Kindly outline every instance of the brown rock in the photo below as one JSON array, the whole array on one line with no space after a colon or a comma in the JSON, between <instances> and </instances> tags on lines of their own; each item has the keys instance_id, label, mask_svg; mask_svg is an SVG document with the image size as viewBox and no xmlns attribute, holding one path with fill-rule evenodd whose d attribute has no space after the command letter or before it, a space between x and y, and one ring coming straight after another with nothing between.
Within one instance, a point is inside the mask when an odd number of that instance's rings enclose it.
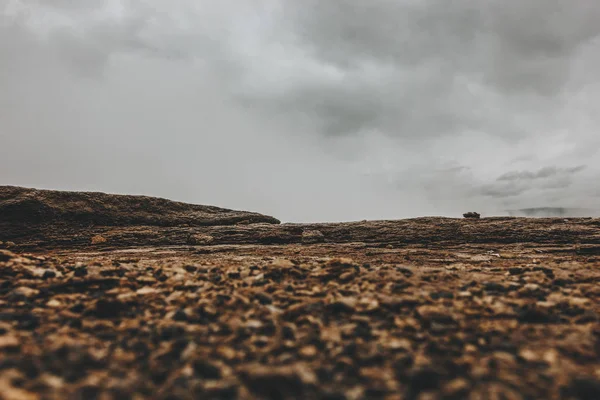
<instances>
[{"instance_id":1,"label":"brown rock","mask_svg":"<svg viewBox=\"0 0 600 400\"><path fill-rule=\"evenodd\" d=\"M13 349L17 349L20 345L20 342L18 337L13 335L2 335L4 336L0 336L0 351L4 351Z\"/></svg>"},{"instance_id":2,"label":"brown rock","mask_svg":"<svg viewBox=\"0 0 600 400\"><path fill-rule=\"evenodd\" d=\"M306 396L310 387L317 384L317 378L313 371L303 364L296 364L291 366L268 367L260 365L250 366L241 371L241 376L243 381L250 391L257 395L267 399L293 399Z\"/></svg>"},{"instance_id":3,"label":"brown rock","mask_svg":"<svg viewBox=\"0 0 600 400\"><path fill-rule=\"evenodd\" d=\"M153 226L173 226L186 224L190 226L231 225L243 221L257 223L279 223L277 219L256 213L237 211L210 206L194 205L153 197L109 194L97 192L70 192L32 189L9 186L0 186L0 220L22 223L46 223L54 221L63 222L69 221L74 224L90 224L116 226L136 225Z\"/></svg>"},{"instance_id":4,"label":"brown rock","mask_svg":"<svg viewBox=\"0 0 600 400\"><path fill-rule=\"evenodd\" d=\"M478 219L480 218L480 214L476 212L466 212L468 213L464 213L463 216L465 218L474 219Z\"/></svg>"},{"instance_id":5,"label":"brown rock","mask_svg":"<svg viewBox=\"0 0 600 400\"><path fill-rule=\"evenodd\" d=\"M108 240L104 237L100 235L96 235L91 238L91 244L93 245L106 243L107 241Z\"/></svg>"},{"instance_id":6,"label":"brown rock","mask_svg":"<svg viewBox=\"0 0 600 400\"><path fill-rule=\"evenodd\" d=\"M597 242L600 230L598 219L569 219L485 218L474 223L456 218L420 218L396 221L369 221L333 224L255 224L201 226L186 222L175 226L142 226L131 220L113 226L103 225L100 220L79 225L71 219L36 222L35 212L3 229L7 222L0 218L0 236L3 241L19 238L17 249L28 253L0 251L0 397L39 398L262 398L360 399L597 398L599 311ZM215 240L205 249L186 246L189 234L208 234ZM303 246L301 234L307 230L319 230L328 241ZM91 246L89 239L97 234L110 239L111 248ZM18 210L29 212L37 208L26 208L20 200ZM575 252L575 241L587 252Z\"/></svg>"},{"instance_id":7,"label":"brown rock","mask_svg":"<svg viewBox=\"0 0 600 400\"><path fill-rule=\"evenodd\" d=\"M0 250L0 262L6 262L16 257L16 254L13 253L7 250Z\"/></svg>"}]
</instances>

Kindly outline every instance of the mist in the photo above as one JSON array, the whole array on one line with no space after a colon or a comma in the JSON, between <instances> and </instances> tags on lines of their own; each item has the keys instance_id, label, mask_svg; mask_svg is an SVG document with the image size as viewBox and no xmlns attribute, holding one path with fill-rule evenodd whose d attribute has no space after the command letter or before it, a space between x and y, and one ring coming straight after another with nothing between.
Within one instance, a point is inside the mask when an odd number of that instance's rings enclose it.
<instances>
[{"instance_id":1,"label":"mist","mask_svg":"<svg viewBox=\"0 0 600 400\"><path fill-rule=\"evenodd\" d=\"M484 215L508 215L508 210L546 208L599 210L600 118L597 109L600 98L600 4L593 0L456 1L358 0L288 2L274 0L212 1L31 1L0 0L0 184L53 189L153 195L181 201L262 212L286 221L302 222L405 218L429 215L458 216L466 211L477 211Z\"/></svg>"}]
</instances>

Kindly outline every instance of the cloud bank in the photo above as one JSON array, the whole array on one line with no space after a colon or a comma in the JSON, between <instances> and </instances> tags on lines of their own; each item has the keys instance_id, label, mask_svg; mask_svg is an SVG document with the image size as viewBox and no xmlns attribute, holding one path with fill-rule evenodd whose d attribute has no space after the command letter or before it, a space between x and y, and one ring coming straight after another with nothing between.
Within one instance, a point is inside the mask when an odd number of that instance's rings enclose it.
<instances>
[{"instance_id":1,"label":"cloud bank","mask_svg":"<svg viewBox=\"0 0 600 400\"><path fill-rule=\"evenodd\" d=\"M262 211L287 221L347 220L441 215L456 216L471 209L489 215L529 207L566 207L598 209L600 122L596 109L600 96L600 24L600 6L596 1L526 0L522 1L358 0L288 2L279 0L140 2L121 0L91 2L0 0L0 183L50 188L148 194L186 201Z\"/></svg>"}]
</instances>

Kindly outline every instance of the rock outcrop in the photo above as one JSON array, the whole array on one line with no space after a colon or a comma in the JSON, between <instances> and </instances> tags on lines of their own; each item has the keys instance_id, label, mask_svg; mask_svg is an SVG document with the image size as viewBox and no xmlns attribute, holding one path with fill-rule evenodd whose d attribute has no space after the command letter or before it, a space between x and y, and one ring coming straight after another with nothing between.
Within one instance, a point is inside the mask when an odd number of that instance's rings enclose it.
<instances>
[{"instance_id":1,"label":"rock outcrop","mask_svg":"<svg viewBox=\"0 0 600 400\"><path fill-rule=\"evenodd\" d=\"M9 240L19 237L21 242L27 238L33 237L51 242L55 236L61 237L84 234L96 230L90 237L98 236L103 229L130 228L142 226L158 228L175 227L197 227L260 223L279 224L280 221L272 217L252 212L233 210L211 206L190 204L146 196L118 195L95 192L75 192L31 189L11 186L0 186L0 240Z\"/></svg>"},{"instance_id":2,"label":"rock outcrop","mask_svg":"<svg viewBox=\"0 0 600 400\"><path fill-rule=\"evenodd\" d=\"M300 224L290 223L280 224L277 219L257 213L230 210L211 206L194 205L151 197L51 191L0 186L0 241L9 242L15 249L88 247L91 243L104 248L176 245L275 245L279 244L352 243L357 242L379 246L402 246L410 244L433 245L454 245L484 243L577 243L583 245L600 245L600 218L539 218L493 217L480 219L428 217L399 220Z\"/></svg>"},{"instance_id":3,"label":"rock outcrop","mask_svg":"<svg viewBox=\"0 0 600 400\"><path fill-rule=\"evenodd\" d=\"M256 214L134 196L39 191L0 187L0 398L5 399L287 399L600 399L600 220L589 218L484 218L480 219L420 218L396 221L367 221L331 224L278 224L276 219Z\"/></svg>"}]
</instances>

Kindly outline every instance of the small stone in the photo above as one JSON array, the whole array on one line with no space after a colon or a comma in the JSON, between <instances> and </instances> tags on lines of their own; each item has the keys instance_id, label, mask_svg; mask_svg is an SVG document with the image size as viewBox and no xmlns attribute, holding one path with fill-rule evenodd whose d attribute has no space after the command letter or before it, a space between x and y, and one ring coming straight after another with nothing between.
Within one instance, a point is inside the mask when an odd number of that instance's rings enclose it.
<instances>
[{"instance_id":1,"label":"small stone","mask_svg":"<svg viewBox=\"0 0 600 400\"><path fill-rule=\"evenodd\" d=\"M195 375L203 379L221 379L222 375L221 369L216 365L206 360L199 359L193 362L193 368Z\"/></svg>"},{"instance_id":2,"label":"small stone","mask_svg":"<svg viewBox=\"0 0 600 400\"><path fill-rule=\"evenodd\" d=\"M573 297L569 298L569 304L572 306L584 306L589 304L590 302L590 300L586 298L578 297Z\"/></svg>"},{"instance_id":3,"label":"small stone","mask_svg":"<svg viewBox=\"0 0 600 400\"><path fill-rule=\"evenodd\" d=\"M301 364L268 367L259 364L246 366L241 372L241 378L249 390L261 398L278 399L305 398L305 390L308 385L315 385L318 381L314 372L307 367Z\"/></svg>"},{"instance_id":4,"label":"small stone","mask_svg":"<svg viewBox=\"0 0 600 400\"><path fill-rule=\"evenodd\" d=\"M534 362L538 361L540 357L533 351L529 349L523 349L519 351L519 356L524 360L530 362Z\"/></svg>"},{"instance_id":5,"label":"small stone","mask_svg":"<svg viewBox=\"0 0 600 400\"><path fill-rule=\"evenodd\" d=\"M146 286L137 290L136 293L137 294L141 295L154 294L159 292L159 290L151 287L150 286Z\"/></svg>"},{"instance_id":6,"label":"small stone","mask_svg":"<svg viewBox=\"0 0 600 400\"><path fill-rule=\"evenodd\" d=\"M434 292L430 293L430 297L434 300L443 299L452 299L454 298L454 294L451 292L443 291L439 291L441 292Z\"/></svg>"},{"instance_id":7,"label":"small stone","mask_svg":"<svg viewBox=\"0 0 600 400\"><path fill-rule=\"evenodd\" d=\"M17 257L16 254L13 253L7 250L0 250L0 262L5 262L10 260L13 258Z\"/></svg>"},{"instance_id":8,"label":"small stone","mask_svg":"<svg viewBox=\"0 0 600 400\"><path fill-rule=\"evenodd\" d=\"M260 292L256 294L255 297L259 302L260 303L264 305L271 304L273 303L273 299L269 294L261 292Z\"/></svg>"},{"instance_id":9,"label":"small stone","mask_svg":"<svg viewBox=\"0 0 600 400\"><path fill-rule=\"evenodd\" d=\"M530 323L534 324L547 323L554 323L559 320L559 316L551 312L545 308L535 307L531 305L526 305L520 309L517 313L517 319L522 323Z\"/></svg>"},{"instance_id":10,"label":"small stone","mask_svg":"<svg viewBox=\"0 0 600 400\"><path fill-rule=\"evenodd\" d=\"M326 265L328 267L355 267L358 265L352 259L348 258L333 258L328 261Z\"/></svg>"},{"instance_id":11,"label":"small stone","mask_svg":"<svg viewBox=\"0 0 600 400\"><path fill-rule=\"evenodd\" d=\"M344 272L346 273L342 273L339 277L339 280L342 282L347 282L351 281L354 277L356 275L352 272Z\"/></svg>"},{"instance_id":12,"label":"small stone","mask_svg":"<svg viewBox=\"0 0 600 400\"><path fill-rule=\"evenodd\" d=\"M206 398L213 399L235 399L239 398L239 389L236 383L230 381L224 380L220 381L214 380L204 382L203 387L203 392Z\"/></svg>"},{"instance_id":13,"label":"small stone","mask_svg":"<svg viewBox=\"0 0 600 400\"><path fill-rule=\"evenodd\" d=\"M466 344L464 348L465 353L476 353L477 351L478 350L476 346L472 344Z\"/></svg>"},{"instance_id":14,"label":"small stone","mask_svg":"<svg viewBox=\"0 0 600 400\"><path fill-rule=\"evenodd\" d=\"M11 295L15 297L27 298L31 298L36 296L39 294L39 290L23 286L22 286L12 290Z\"/></svg>"},{"instance_id":15,"label":"small stone","mask_svg":"<svg viewBox=\"0 0 600 400\"><path fill-rule=\"evenodd\" d=\"M51 308L58 308L62 306L62 303L56 299L52 299L46 303L46 307L47 306Z\"/></svg>"},{"instance_id":16,"label":"small stone","mask_svg":"<svg viewBox=\"0 0 600 400\"><path fill-rule=\"evenodd\" d=\"M316 356L318 352L317 348L313 345L308 345L303 347L299 350L299 354L304 357L309 358Z\"/></svg>"},{"instance_id":17,"label":"small stone","mask_svg":"<svg viewBox=\"0 0 600 400\"><path fill-rule=\"evenodd\" d=\"M191 234L188 238L187 240L188 244L193 245L206 245L210 244L214 241L214 237L209 235L203 234Z\"/></svg>"},{"instance_id":18,"label":"small stone","mask_svg":"<svg viewBox=\"0 0 600 400\"><path fill-rule=\"evenodd\" d=\"M173 315L172 319L176 321L186 321L188 320L188 316L184 310L180 309L173 314Z\"/></svg>"},{"instance_id":19,"label":"small stone","mask_svg":"<svg viewBox=\"0 0 600 400\"><path fill-rule=\"evenodd\" d=\"M386 343L386 347L387 347L393 350L402 350L408 352L412 350L412 344L409 339L403 338L392 338Z\"/></svg>"},{"instance_id":20,"label":"small stone","mask_svg":"<svg viewBox=\"0 0 600 400\"><path fill-rule=\"evenodd\" d=\"M503 285L499 283L495 282L487 282L482 286L484 286L484 290L492 292L506 292L507 288Z\"/></svg>"},{"instance_id":21,"label":"small stone","mask_svg":"<svg viewBox=\"0 0 600 400\"><path fill-rule=\"evenodd\" d=\"M349 297L345 297L337 300L327 305L327 309L334 313L345 313L343 312L349 313L354 312L356 306L358 302L357 298Z\"/></svg>"},{"instance_id":22,"label":"small stone","mask_svg":"<svg viewBox=\"0 0 600 400\"><path fill-rule=\"evenodd\" d=\"M523 268L519 267L510 267L508 270L510 275L519 275L524 273L525 271Z\"/></svg>"},{"instance_id":23,"label":"small stone","mask_svg":"<svg viewBox=\"0 0 600 400\"><path fill-rule=\"evenodd\" d=\"M123 303L116 300L99 299L92 310L92 314L98 318L112 318L116 317L120 314L124 307Z\"/></svg>"},{"instance_id":24,"label":"small stone","mask_svg":"<svg viewBox=\"0 0 600 400\"><path fill-rule=\"evenodd\" d=\"M96 235L91 238L91 244L93 245L105 243L107 242L107 239L104 237L100 235Z\"/></svg>"},{"instance_id":25,"label":"small stone","mask_svg":"<svg viewBox=\"0 0 600 400\"><path fill-rule=\"evenodd\" d=\"M20 342L18 337L13 335L2 335L4 336L0 336L0 349L5 350L18 348L20 346Z\"/></svg>"},{"instance_id":26,"label":"small stone","mask_svg":"<svg viewBox=\"0 0 600 400\"><path fill-rule=\"evenodd\" d=\"M527 283L529 284L525 284L522 288L518 290L519 295L523 297L535 297L541 293L542 293L542 289L541 289L540 285L533 283Z\"/></svg>"},{"instance_id":27,"label":"small stone","mask_svg":"<svg viewBox=\"0 0 600 400\"><path fill-rule=\"evenodd\" d=\"M225 359L230 361L235 359L237 355L237 353L234 349L230 347L223 346L217 349L217 353Z\"/></svg>"},{"instance_id":28,"label":"small stone","mask_svg":"<svg viewBox=\"0 0 600 400\"><path fill-rule=\"evenodd\" d=\"M262 328L264 324L259 320L255 319L250 319L252 320L247 321L244 326L247 328L254 329L258 329Z\"/></svg>"},{"instance_id":29,"label":"small stone","mask_svg":"<svg viewBox=\"0 0 600 400\"><path fill-rule=\"evenodd\" d=\"M425 321L429 321L441 323L455 323L454 319L447 309L441 307L425 305L417 308L417 314L421 319Z\"/></svg>"},{"instance_id":30,"label":"small stone","mask_svg":"<svg viewBox=\"0 0 600 400\"><path fill-rule=\"evenodd\" d=\"M551 301L539 301L537 302L536 303L537 307L544 309L549 309L556 306L556 303L555 303Z\"/></svg>"},{"instance_id":31,"label":"small stone","mask_svg":"<svg viewBox=\"0 0 600 400\"><path fill-rule=\"evenodd\" d=\"M198 269L198 267L193 265L187 265L183 268L187 271L185 272L191 273L196 272Z\"/></svg>"},{"instance_id":32,"label":"small stone","mask_svg":"<svg viewBox=\"0 0 600 400\"><path fill-rule=\"evenodd\" d=\"M466 379L462 378L456 378L447 383L443 387L443 392L447 395L454 397L461 396L465 396L470 387L469 383Z\"/></svg>"},{"instance_id":33,"label":"small stone","mask_svg":"<svg viewBox=\"0 0 600 400\"><path fill-rule=\"evenodd\" d=\"M476 212L466 212L468 213L464 213L463 216L464 218L473 219L478 219L480 218L480 214Z\"/></svg>"},{"instance_id":34,"label":"small stone","mask_svg":"<svg viewBox=\"0 0 600 400\"><path fill-rule=\"evenodd\" d=\"M284 269L286 269L294 267L294 263L287 259L274 259L271 265L274 267Z\"/></svg>"},{"instance_id":35,"label":"small stone","mask_svg":"<svg viewBox=\"0 0 600 400\"><path fill-rule=\"evenodd\" d=\"M49 270L45 270L42 276L43 279L48 279L55 278L57 275L55 271Z\"/></svg>"}]
</instances>

